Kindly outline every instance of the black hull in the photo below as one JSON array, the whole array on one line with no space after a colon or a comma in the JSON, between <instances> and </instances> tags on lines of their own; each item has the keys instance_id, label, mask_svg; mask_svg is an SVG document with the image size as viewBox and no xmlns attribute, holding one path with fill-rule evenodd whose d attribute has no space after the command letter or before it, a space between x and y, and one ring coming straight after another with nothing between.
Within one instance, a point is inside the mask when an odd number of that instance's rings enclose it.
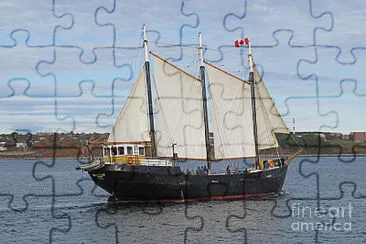
<instances>
[{"instance_id":1,"label":"black hull","mask_svg":"<svg viewBox=\"0 0 366 244\"><path fill-rule=\"evenodd\" d=\"M184 201L211 200L239 199L246 198L267 196L267 195L279 193L283 186L287 171L287 165L281 167L263 171L242 174L220 175L209 175L205 176L189 175L184 174L179 167L139 166L117 165L109 164L100 169L91 171L89 173L95 183L102 188L111 194L111 198L116 201L123 202L161 202Z\"/></svg>"}]
</instances>

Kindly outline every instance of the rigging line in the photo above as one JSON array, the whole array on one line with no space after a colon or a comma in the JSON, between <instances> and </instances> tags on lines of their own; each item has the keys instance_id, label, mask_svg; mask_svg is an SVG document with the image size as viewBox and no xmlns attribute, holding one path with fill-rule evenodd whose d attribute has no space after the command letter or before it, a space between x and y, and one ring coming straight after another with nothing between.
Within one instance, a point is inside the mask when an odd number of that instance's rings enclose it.
<instances>
[{"instance_id":1,"label":"rigging line","mask_svg":"<svg viewBox=\"0 0 366 244\"><path fill-rule=\"evenodd\" d=\"M236 76L229 73L222 69L221 69L214 65L206 61L203 62L210 66L224 73L229 76L234 78L242 82L249 84L249 82Z\"/></svg>"},{"instance_id":2,"label":"rigging line","mask_svg":"<svg viewBox=\"0 0 366 244\"><path fill-rule=\"evenodd\" d=\"M295 136L293 133L290 133L290 137L294 140L295 144L300 147L301 150L302 148L302 146L296 141Z\"/></svg>"},{"instance_id":3,"label":"rigging line","mask_svg":"<svg viewBox=\"0 0 366 244\"><path fill-rule=\"evenodd\" d=\"M199 82L200 82L202 81L198 78L192 75L180 68L168 61L162 58L156 54L150 51L149 53L163 62L169 65L183 73L194 79Z\"/></svg>"}]
</instances>

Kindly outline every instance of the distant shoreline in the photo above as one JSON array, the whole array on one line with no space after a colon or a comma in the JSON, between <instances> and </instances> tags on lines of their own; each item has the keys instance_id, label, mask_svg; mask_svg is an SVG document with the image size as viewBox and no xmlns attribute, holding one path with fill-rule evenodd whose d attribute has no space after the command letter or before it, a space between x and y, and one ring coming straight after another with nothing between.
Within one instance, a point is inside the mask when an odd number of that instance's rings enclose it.
<instances>
[{"instance_id":1,"label":"distant shoreline","mask_svg":"<svg viewBox=\"0 0 366 244\"><path fill-rule=\"evenodd\" d=\"M313 157L356 157L366 157L366 154L344 154L340 155L336 154L324 154L318 155L314 154L311 154L307 155L301 155L297 156L300 158ZM7 160L52 160L55 158L51 157L8 157L0 156L0 161ZM57 157L54 159L59 160L73 160L78 161L77 158L73 157ZM290 155L285 155L288 156L292 156ZM224 160L219 160L222 161L226 161Z\"/></svg>"}]
</instances>

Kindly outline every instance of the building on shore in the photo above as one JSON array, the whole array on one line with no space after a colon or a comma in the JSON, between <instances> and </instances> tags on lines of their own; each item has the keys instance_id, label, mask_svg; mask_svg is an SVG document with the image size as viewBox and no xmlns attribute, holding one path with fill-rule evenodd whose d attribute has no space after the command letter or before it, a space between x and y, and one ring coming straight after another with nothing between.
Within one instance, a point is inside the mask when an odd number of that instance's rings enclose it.
<instances>
[{"instance_id":1,"label":"building on shore","mask_svg":"<svg viewBox=\"0 0 366 244\"><path fill-rule=\"evenodd\" d=\"M366 132L353 132L351 133L352 135L353 142L364 142L366 137Z\"/></svg>"},{"instance_id":2,"label":"building on shore","mask_svg":"<svg viewBox=\"0 0 366 244\"><path fill-rule=\"evenodd\" d=\"M0 151L7 151L7 143L5 142L0 142Z\"/></svg>"},{"instance_id":3,"label":"building on shore","mask_svg":"<svg viewBox=\"0 0 366 244\"><path fill-rule=\"evenodd\" d=\"M17 142L16 144L16 148L19 149L27 150L28 148L28 147L27 143L23 142Z\"/></svg>"}]
</instances>

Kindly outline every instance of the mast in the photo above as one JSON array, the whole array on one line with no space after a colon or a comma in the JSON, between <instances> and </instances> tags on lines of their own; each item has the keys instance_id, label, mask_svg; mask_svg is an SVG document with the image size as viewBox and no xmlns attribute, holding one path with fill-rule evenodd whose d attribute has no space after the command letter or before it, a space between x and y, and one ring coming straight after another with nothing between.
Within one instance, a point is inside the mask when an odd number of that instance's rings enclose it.
<instances>
[{"instance_id":1,"label":"mast","mask_svg":"<svg viewBox=\"0 0 366 244\"><path fill-rule=\"evenodd\" d=\"M149 59L146 32L146 27L144 24L142 28L143 30L143 36L144 40L143 42L145 57L145 71L147 88L148 102L148 112L149 116L150 132L151 143L152 157L157 157L156 143L155 140L155 131L153 114L152 97L151 87L150 68L150 64Z\"/></svg>"},{"instance_id":2,"label":"mast","mask_svg":"<svg viewBox=\"0 0 366 244\"><path fill-rule=\"evenodd\" d=\"M249 40L248 47L248 57L250 69L249 78L249 82L251 85L251 97L252 111L253 131L255 147L255 168L259 168L259 153L258 142L257 127L256 108L255 86L254 76L253 59L251 49L251 44Z\"/></svg>"},{"instance_id":3,"label":"mast","mask_svg":"<svg viewBox=\"0 0 366 244\"><path fill-rule=\"evenodd\" d=\"M200 70L200 75L202 91L203 105L204 124L205 128L205 140L206 152L207 168L211 170L210 153L209 130L208 119L207 100L206 91L205 72L205 68L203 58L203 57L202 36L200 32L198 35L199 41L199 48Z\"/></svg>"}]
</instances>

